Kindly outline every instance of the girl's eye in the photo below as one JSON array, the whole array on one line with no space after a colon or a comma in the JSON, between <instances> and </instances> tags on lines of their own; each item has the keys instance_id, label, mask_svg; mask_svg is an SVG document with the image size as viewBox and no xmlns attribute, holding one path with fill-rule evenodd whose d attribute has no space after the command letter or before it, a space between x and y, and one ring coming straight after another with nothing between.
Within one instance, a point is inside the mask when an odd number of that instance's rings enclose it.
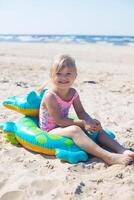
<instances>
[{"instance_id":1,"label":"girl's eye","mask_svg":"<svg viewBox=\"0 0 134 200\"><path fill-rule=\"evenodd\" d=\"M67 73L68 76L72 75L70 74L72 73Z\"/></svg>"},{"instance_id":2,"label":"girl's eye","mask_svg":"<svg viewBox=\"0 0 134 200\"><path fill-rule=\"evenodd\" d=\"M58 75L58 76L62 74L58 72L55 74Z\"/></svg>"}]
</instances>

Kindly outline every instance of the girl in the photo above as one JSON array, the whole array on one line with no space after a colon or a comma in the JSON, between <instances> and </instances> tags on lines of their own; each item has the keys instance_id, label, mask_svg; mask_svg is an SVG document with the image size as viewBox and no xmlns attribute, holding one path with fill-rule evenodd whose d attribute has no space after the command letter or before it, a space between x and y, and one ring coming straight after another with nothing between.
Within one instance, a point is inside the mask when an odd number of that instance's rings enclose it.
<instances>
[{"instance_id":1,"label":"girl","mask_svg":"<svg viewBox=\"0 0 134 200\"><path fill-rule=\"evenodd\" d=\"M50 70L50 80L52 84L51 89L47 90L42 100L40 108L39 121L40 128L52 134L69 137L80 147L88 153L98 157L102 159L110 165L115 164L121 164L128 165L132 160L134 156L134 152L126 149L117 142L107 135L103 129L100 122L87 114L83 107L78 94L76 90L70 86L74 85L73 84L77 76L77 71L74 59L67 55L62 55L55 58ZM94 134L94 132L98 132L97 141L102 145L111 149L114 153L108 151L102 148L93 141L85 134L84 130L87 130L89 134ZM78 120L74 119L70 119L68 116L69 109L72 104L79 119ZM45 86L43 84L42 90Z\"/></svg>"}]
</instances>

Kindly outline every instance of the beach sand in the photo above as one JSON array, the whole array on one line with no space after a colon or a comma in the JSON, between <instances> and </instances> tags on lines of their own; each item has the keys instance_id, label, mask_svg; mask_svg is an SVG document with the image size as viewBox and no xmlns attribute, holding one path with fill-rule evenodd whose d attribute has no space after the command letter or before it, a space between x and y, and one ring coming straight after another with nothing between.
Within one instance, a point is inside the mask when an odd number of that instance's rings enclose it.
<instances>
[{"instance_id":1,"label":"beach sand","mask_svg":"<svg viewBox=\"0 0 134 200\"><path fill-rule=\"evenodd\" d=\"M104 127L115 131L118 141L126 147L134 149L134 59L134 46L114 46L111 44L56 44L52 43L48 44L2 43L0 45L0 103L10 96L19 95L23 95L31 90L36 89L44 82L48 80L49 72L49 67L54 56L58 54L70 54L75 58L78 69L78 78L74 85L80 94L81 100L86 110L90 115L99 119ZM0 145L0 200L53 200L75 200L79 199L86 200L134 200L134 162L130 165L126 167L121 165L117 165L109 166L99 159L94 158L85 163L71 164L62 162L54 157L43 155L29 151L20 146L15 146L4 141L1 136ZM19 113L0 107L0 122L4 122L8 120L15 120L20 117Z\"/></svg>"}]
</instances>

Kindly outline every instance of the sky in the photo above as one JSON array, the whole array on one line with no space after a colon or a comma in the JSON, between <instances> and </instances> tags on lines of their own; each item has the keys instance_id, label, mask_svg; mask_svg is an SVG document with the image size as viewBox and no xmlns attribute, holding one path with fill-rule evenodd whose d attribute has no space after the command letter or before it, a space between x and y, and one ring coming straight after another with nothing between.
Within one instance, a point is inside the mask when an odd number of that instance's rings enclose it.
<instances>
[{"instance_id":1,"label":"sky","mask_svg":"<svg viewBox=\"0 0 134 200\"><path fill-rule=\"evenodd\" d=\"M134 0L0 0L0 34L71 34L94 35L127 35L134 36Z\"/></svg>"}]
</instances>

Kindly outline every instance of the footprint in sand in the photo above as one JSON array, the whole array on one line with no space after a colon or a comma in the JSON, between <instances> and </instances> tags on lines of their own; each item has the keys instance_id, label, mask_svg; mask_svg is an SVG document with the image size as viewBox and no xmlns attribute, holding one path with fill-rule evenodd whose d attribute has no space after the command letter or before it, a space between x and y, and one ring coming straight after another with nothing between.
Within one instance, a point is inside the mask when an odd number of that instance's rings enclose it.
<instances>
[{"instance_id":1,"label":"footprint in sand","mask_svg":"<svg viewBox=\"0 0 134 200\"><path fill-rule=\"evenodd\" d=\"M20 191L9 191L11 192L7 192L3 194L0 198L0 200L23 200L24 198L24 192Z\"/></svg>"},{"instance_id":2,"label":"footprint in sand","mask_svg":"<svg viewBox=\"0 0 134 200\"><path fill-rule=\"evenodd\" d=\"M8 180L7 178L0 181L0 189L3 187ZM0 172L1 175L3 173L1 172Z\"/></svg>"},{"instance_id":3,"label":"footprint in sand","mask_svg":"<svg viewBox=\"0 0 134 200\"><path fill-rule=\"evenodd\" d=\"M58 180L54 180L40 179L41 180L36 180L32 181L31 186L33 189L34 187L35 192L38 193L38 190L43 191L43 193L49 192L50 191L57 186L57 184Z\"/></svg>"}]
</instances>

